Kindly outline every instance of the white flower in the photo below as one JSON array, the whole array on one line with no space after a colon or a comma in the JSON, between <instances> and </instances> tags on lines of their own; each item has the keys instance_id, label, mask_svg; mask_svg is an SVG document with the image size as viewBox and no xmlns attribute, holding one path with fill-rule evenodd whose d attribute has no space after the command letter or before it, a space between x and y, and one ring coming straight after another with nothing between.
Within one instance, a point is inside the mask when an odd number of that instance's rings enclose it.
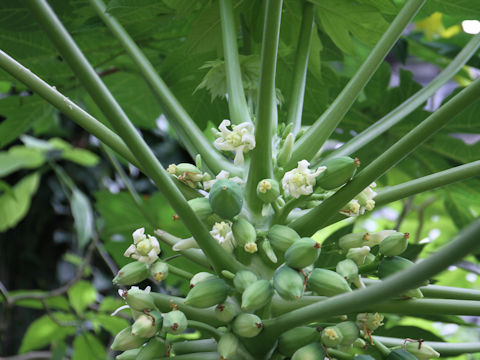
<instances>
[{"instance_id":1,"label":"white flower","mask_svg":"<svg viewBox=\"0 0 480 360\"><path fill-rule=\"evenodd\" d=\"M298 167L286 173L282 179L282 186L285 191L295 198L298 198L302 195L310 195L313 191L313 187L316 182L316 177L324 171L327 170L325 166L318 167L315 171L309 169L309 161L303 160L298 162Z\"/></svg>"},{"instance_id":2,"label":"white flower","mask_svg":"<svg viewBox=\"0 0 480 360\"><path fill-rule=\"evenodd\" d=\"M160 248L158 240L153 236L144 234L144 228L140 228L135 231L132 235L134 243L128 247L124 254L124 256L132 258L149 265L156 261L160 252Z\"/></svg>"},{"instance_id":3,"label":"white flower","mask_svg":"<svg viewBox=\"0 0 480 360\"><path fill-rule=\"evenodd\" d=\"M373 182L352 200L348 203L346 207L339 212L345 215L354 216L363 215L367 211L372 211L375 206L375 201L372 199L378 194L372 189L376 187L376 183Z\"/></svg>"},{"instance_id":4,"label":"white flower","mask_svg":"<svg viewBox=\"0 0 480 360\"><path fill-rule=\"evenodd\" d=\"M219 174L217 175L215 179L210 180L206 181L203 182L203 186L204 190L209 190L217 180L229 179L229 172L224 170L221 170ZM236 176L230 179L232 181L240 185L241 185L245 182L240 178Z\"/></svg>"},{"instance_id":5,"label":"white flower","mask_svg":"<svg viewBox=\"0 0 480 360\"><path fill-rule=\"evenodd\" d=\"M244 160L243 154L255 148L255 138L253 132L253 124L246 122L236 125L232 125L232 131L227 128L232 123L228 120L223 120L219 127L220 132L216 134L217 138L214 142L214 146L219 150L224 151L235 151L234 165L243 164Z\"/></svg>"},{"instance_id":6,"label":"white flower","mask_svg":"<svg viewBox=\"0 0 480 360\"><path fill-rule=\"evenodd\" d=\"M231 224L223 221L219 223L215 223L210 233L215 240L226 250L231 253L236 246L236 242L233 235Z\"/></svg>"}]
</instances>

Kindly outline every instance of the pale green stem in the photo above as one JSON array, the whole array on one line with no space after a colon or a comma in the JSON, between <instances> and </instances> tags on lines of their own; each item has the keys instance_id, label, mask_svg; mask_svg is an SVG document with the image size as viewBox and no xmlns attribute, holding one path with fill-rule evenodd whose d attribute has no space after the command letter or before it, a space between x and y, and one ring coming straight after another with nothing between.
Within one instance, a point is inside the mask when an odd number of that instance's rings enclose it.
<instances>
[{"instance_id":1,"label":"pale green stem","mask_svg":"<svg viewBox=\"0 0 480 360\"><path fill-rule=\"evenodd\" d=\"M272 178L273 174L272 161L272 137L277 124L276 111L275 84L275 77L282 7L282 0L267 0L265 21L262 44L260 82L259 87L258 108L256 116L255 131L256 146L251 153L251 159L246 186L246 196L247 204L253 212L257 214L261 212L262 203L257 197L256 192L256 188L259 181L266 178Z\"/></svg>"},{"instance_id":2,"label":"pale green stem","mask_svg":"<svg viewBox=\"0 0 480 360\"><path fill-rule=\"evenodd\" d=\"M172 344L172 347L175 354L178 355L186 354L194 352L213 352L217 350L217 342L212 339L203 339L199 340L184 341L178 342Z\"/></svg>"},{"instance_id":3,"label":"pale green stem","mask_svg":"<svg viewBox=\"0 0 480 360\"><path fill-rule=\"evenodd\" d=\"M348 353L346 353L337 349L332 348L328 348L327 351L329 355L341 360L353 360L355 356Z\"/></svg>"},{"instance_id":4,"label":"pale green stem","mask_svg":"<svg viewBox=\"0 0 480 360\"><path fill-rule=\"evenodd\" d=\"M389 113L346 143L339 148L328 154L322 161L332 158L342 156L347 156L362 148L406 117L422 104L459 71L478 49L480 45L480 34L476 34L463 49L437 77L426 86L406 100L401 104Z\"/></svg>"},{"instance_id":5,"label":"pale green stem","mask_svg":"<svg viewBox=\"0 0 480 360\"><path fill-rule=\"evenodd\" d=\"M464 343L454 343L440 342L424 341L423 344L429 345L434 349L439 352L441 357L456 356L467 353L475 353L480 352L480 342ZM403 339L394 338L381 336L373 336L373 339L378 339L384 344L388 346L402 346L405 344L405 340Z\"/></svg>"},{"instance_id":6,"label":"pale green stem","mask_svg":"<svg viewBox=\"0 0 480 360\"><path fill-rule=\"evenodd\" d=\"M190 155L194 158L198 152L208 167L217 174L224 169L235 175L241 176L241 172L239 168L235 167L214 149L203 133L192 119L161 78L151 63L118 21L106 11L106 7L102 0L89 0L98 15L107 26L120 43L127 53L132 59L140 72L162 104L162 108L166 111L169 122L173 127L189 150Z\"/></svg>"},{"instance_id":7,"label":"pale green stem","mask_svg":"<svg viewBox=\"0 0 480 360\"><path fill-rule=\"evenodd\" d=\"M450 121L454 119L460 112L479 99L480 91L480 77L463 90L403 137L354 177L353 180L339 190L332 196L310 211L305 215L293 221L290 226L303 235L310 235L327 224L337 213L344 206L371 183L381 176L437 132Z\"/></svg>"},{"instance_id":8,"label":"pale green stem","mask_svg":"<svg viewBox=\"0 0 480 360\"><path fill-rule=\"evenodd\" d=\"M390 354L391 350L386 346L377 338L372 338L372 341L374 345L380 352L385 358Z\"/></svg>"},{"instance_id":9,"label":"pale green stem","mask_svg":"<svg viewBox=\"0 0 480 360\"><path fill-rule=\"evenodd\" d=\"M227 85L228 101L230 117L232 122L238 124L244 122L251 122L249 110L246 101L244 90L238 52L237 38L234 13L231 0L220 0L219 3L223 45L223 50L225 65Z\"/></svg>"},{"instance_id":10,"label":"pale green stem","mask_svg":"<svg viewBox=\"0 0 480 360\"><path fill-rule=\"evenodd\" d=\"M182 269L169 263L167 263L168 269L170 271L168 272L172 274L183 278L189 280L194 276L193 274Z\"/></svg>"},{"instance_id":11,"label":"pale green stem","mask_svg":"<svg viewBox=\"0 0 480 360\"><path fill-rule=\"evenodd\" d=\"M285 168L287 170L295 167L298 161L304 159L311 160L323 145L344 117L355 101L364 87L380 65L385 57L399 38L406 27L424 3L426 0L409 0L403 7L392 23L353 77L331 105L311 127L307 133L299 139L295 145L291 160Z\"/></svg>"},{"instance_id":12,"label":"pale green stem","mask_svg":"<svg viewBox=\"0 0 480 360\"><path fill-rule=\"evenodd\" d=\"M287 118L286 122L294 124L293 133L295 134L300 130L302 119L302 114L307 73L312 35L315 23L314 16L315 4L304 0L302 19L298 43L296 51L295 65L294 65L292 86Z\"/></svg>"},{"instance_id":13,"label":"pale green stem","mask_svg":"<svg viewBox=\"0 0 480 360\"><path fill-rule=\"evenodd\" d=\"M217 272L225 269L235 272L245 267L229 253L224 250L211 236L207 229L196 215L151 150L137 131L101 80L47 3L43 0L36 1L32 0L26 0L26 3L39 22L79 79L120 136L143 167L148 170L148 174L179 216L183 219L188 219L185 223L186 227L195 238L207 256Z\"/></svg>"},{"instance_id":14,"label":"pale green stem","mask_svg":"<svg viewBox=\"0 0 480 360\"><path fill-rule=\"evenodd\" d=\"M191 328L199 330L207 333L212 336L217 340L221 337L222 333L215 328L209 325L199 321L189 320L188 321L188 328Z\"/></svg>"}]
</instances>

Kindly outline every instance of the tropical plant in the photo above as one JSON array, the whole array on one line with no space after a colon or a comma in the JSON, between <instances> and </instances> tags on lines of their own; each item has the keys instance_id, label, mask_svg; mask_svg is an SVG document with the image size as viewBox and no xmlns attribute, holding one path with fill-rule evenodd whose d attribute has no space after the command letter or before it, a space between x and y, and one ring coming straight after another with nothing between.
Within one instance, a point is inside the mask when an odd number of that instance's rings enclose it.
<instances>
[{"instance_id":1,"label":"tropical plant","mask_svg":"<svg viewBox=\"0 0 480 360\"><path fill-rule=\"evenodd\" d=\"M404 329L397 337L381 332L385 314L408 315L462 325L466 322L453 315L479 315L480 291L432 284L446 268L477 252L480 229L477 179L465 180L479 174L478 143L469 146L464 137L478 130L480 79L473 80L464 64L479 65L480 36L461 33L460 21L480 11L474 0L456 6L439 0L376 1L222 0L217 1L123 0L76 2L25 0L22 4L6 0L4 8L22 19L17 24L3 18L2 47L15 58L0 50L0 66L6 87L13 83L21 90L4 99L1 110L6 119L0 126L0 142L4 147L31 128L34 119L51 117L54 107L116 153L106 150L144 217L145 226L134 230L131 243L122 242L121 254L135 260L123 266L113 280L127 305L113 312L134 320L116 335L111 348L124 352L117 359L268 359L371 358L433 358L480 352L480 343L453 343L424 340L416 328ZM45 141L23 136L24 145L11 147L5 157L9 162L2 176L23 169L36 169L49 160L72 197L72 209L81 248L94 238L92 212L87 198L50 158L58 150L65 159L87 165L98 160L59 139ZM183 238L161 229L151 201L147 210L116 159L117 155L150 178L174 211L174 220L182 221L189 235ZM442 221L451 221L460 231L455 237L450 226L445 247L429 246L430 254L424 257L421 224L413 237L400 230L414 224L404 220L409 216L423 218L433 189L449 185L440 195ZM68 290L75 312L118 331L118 325L85 311L96 294L89 283L83 280L83 265L72 285L46 296L42 295L11 295L1 287L6 304L33 299L41 302L46 310ZM135 127L152 129L160 111L195 163L162 164ZM408 52L445 68L426 87L419 87L407 72L400 72L400 87L389 89L390 67L384 60L390 52L404 60ZM39 172L34 172L12 187L5 184L0 206L10 220L4 228L12 227L21 219L38 184ZM396 227L385 221L380 232L365 231L358 226L372 210L406 198ZM182 278L186 297L131 287L147 279L163 282L170 273ZM417 109L454 75L463 84L434 112ZM428 35L444 32L443 24L454 24L452 40L427 41L415 32L401 36L417 14L417 26ZM75 339L85 357L100 344L88 330ZM75 332L72 315L52 316L63 337ZM115 206L97 208L109 224L126 220L112 215ZM181 335L188 329L198 330L194 339ZM55 13L74 30L75 41ZM55 46L46 45L44 34L37 31L37 23ZM201 129L214 126L213 136ZM98 242L93 241L87 251L88 255Z\"/></svg>"}]
</instances>

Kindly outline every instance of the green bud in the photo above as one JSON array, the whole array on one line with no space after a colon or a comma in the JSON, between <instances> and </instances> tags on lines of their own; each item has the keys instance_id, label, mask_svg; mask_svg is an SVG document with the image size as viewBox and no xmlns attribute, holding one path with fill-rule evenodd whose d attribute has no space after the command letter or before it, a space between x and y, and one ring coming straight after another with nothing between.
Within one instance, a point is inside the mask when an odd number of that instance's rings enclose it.
<instances>
[{"instance_id":1,"label":"green bud","mask_svg":"<svg viewBox=\"0 0 480 360\"><path fill-rule=\"evenodd\" d=\"M258 280L248 286L244 291L242 295L242 302L241 306L242 310L254 311L259 309L266 305L271 299L273 295L273 288L268 280Z\"/></svg>"},{"instance_id":2,"label":"green bud","mask_svg":"<svg viewBox=\"0 0 480 360\"><path fill-rule=\"evenodd\" d=\"M160 357L169 357L169 352L170 346L162 339L157 337L153 337L153 338L149 340L147 344L141 349L136 360L149 360L156 359Z\"/></svg>"},{"instance_id":3,"label":"green bud","mask_svg":"<svg viewBox=\"0 0 480 360\"><path fill-rule=\"evenodd\" d=\"M280 195L279 184L276 180L272 179L263 179L258 183L257 188L257 195L260 200L265 203L271 203L275 201Z\"/></svg>"},{"instance_id":4,"label":"green bud","mask_svg":"<svg viewBox=\"0 0 480 360\"><path fill-rule=\"evenodd\" d=\"M357 168L360 164L357 158L353 159L347 156L343 156L328 160L320 164L320 166L325 166L328 168L316 178L316 184L323 188L323 189L330 190L337 188L343 185L353 177L355 173Z\"/></svg>"},{"instance_id":5,"label":"green bud","mask_svg":"<svg viewBox=\"0 0 480 360\"><path fill-rule=\"evenodd\" d=\"M320 333L319 328L310 327L306 326L300 326L287 331L280 336L278 342L278 350L281 354L285 356L290 357L295 353L295 351L304 346L316 341L320 339Z\"/></svg>"},{"instance_id":6,"label":"green bud","mask_svg":"<svg viewBox=\"0 0 480 360\"><path fill-rule=\"evenodd\" d=\"M379 264L378 268L378 272L379 278L383 279L409 267L415 264L408 259L397 256L389 258L383 259Z\"/></svg>"},{"instance_id":7,"label":"green bud","mask_svg":"<svg viewBox=\"0 0 480 360\"><path fill-rule=\"evenodd\" d=\"M350 259L346 259L337 263L336 268L336 272L345 278L345 280L349 283L353 282L352 281L358 277L358 267L354 261Z\"/></svg>"},{"instance_id":8,"label":"green bud","mask_svg":"<svg viewBox=\"0 0 480 360\"><path fill-rule=\"evenodd\" d=\"M335 272L330 270L315 268L310 275L308 281L307 286L313 291L322 296L334 296L343 293L352 291L350 287L346 281L342 276Z\"/></svg>"},{"instance_id":9,"label":"green bud","mask_svg":"<svg viewBox=\"0 0 480 360\"><path fill-rule=\"evenodd\" d=\"M225 219L231 220L235 216L240 213L243 205L243 192L241 186L231 180L223 179L215 182L210 191L209 198L210 204L215 214L217 214Z\"/></svg>"},{"instance_id":10,"label":"green bud","mask_svg":"<svg viewBox=\"0 0 480 360\"><path fill-rule=\"evenodd\" d=\"M172 248L175 251L179 251L186 250L194 248L199 248L199 247L196 241L193 237L188 237L190 238L182 239L180 240L175 243Z\"/></svg>"},{"instance_id":11,"label":"green bud","mask_svg":"<svg viewBox=\"0 0 480 360\"><path fill-rule=\"evenodd\" d=\"M346 251L347 251L352 248L357 248L366 245L368 233L351 233L343 236L339 239L338 244L340 248Z\"/></svg>"},{"instance_id":12,"label":"green bud","mask_svg":"<svg viewBox=\"0 0 480 360\"><path fill-rule=\"evenodd\" d=\"M133 327L129 326L118 333L115 338L111 346L111 349L117 351L124 351L139 348L137 347L141 346L147 339L132 335L132 328Z\"/></svg>"},{"instance_id":13,"label":"green bud","mask_svg":"<svg viewBox=\"0 0 480 360\"><path fill-rule=\"evenodd\" d=\"M277 251L281 252L282 254L295 242L301 238L296 231L284 225L274 225L268 230L267 237L270 242L271 246Z\"/></svg>"},{"instance_id":14,"label":"green bud","mask_svg":"<svg viewBox=\"0 0 480 360\"><path fill-rule=\"evenodd\" d=\"M292 155L295 139L295 137L293 133L289 133L286 137L284 142L278 154L277 158L277 162L278 166L283 166L287 164L290 160Z\"/></svg>"},{"instance_id":15,"label":"green bud","mask_svg":"<svg viewBox=\"0 0 480 360\"><path fill-rule=\"evenodd\" d=\"M155 280L160 282L167 278L169 272L168 267L168 265L164 262L160 261L156 261L150 268L150 273Z\"/></svg>"},{"instance_id":16,"label":"green bud","mask_svg":"<svg viewBox=\"0 0 480 360\"><path fill-rule=\"evenodd\" d=\"M257 237L255 227L249 222L245 218L240 218L233 222L232 227L232 232L236 242L240 247L244 248L248 244L255 244Z\"/></svg>"},{"instance_id":17,"label":"green bud","mask_svg":"<svg viewBox=\"0 0 480 360\"><path fill-rule=\"evenodd\" d=\"M113 280L114 285L133 285L138 283L148 278L149 274L148 268L144 262L134 261L122 267L118 272L118 273Z\"/></svg>"},{"instance_id":18,"label":"green bud","mask_svg":"<svg viewBox=\"0 0 480 360\"><path fill-rule=\"evenodd\" d=\"M367 345L365 340L361 338L358 338L354 341L353 346L354 347L359 349L363 349ZM367 360L369 359L364 359Z\"/></svg>"},{"instance_id":19,"label":"green bud","mask_svg":"<svg viewBox=\"0 0 480 360\"><path fill-rule=\"evenodd\" d=\"M364 263L364 265L367 265L372 263L376 260L376 256L370 252L370 254L369 252L365 258Z\"/></svg>"},{"instance_id":20,"label":"green bud","mask_svg":"<svg viewBox=\"0 0 480 360\"><path fill-rule=\"evenodd\" d=\"M401 255L408 247L408 243L409 233L396 233L391 235L390 235L383 240L380 244L379 252L384 255L389 257Z\"/></svg>"},{"instance_id":21,"label":"green bud","mask_svg":"<svg viewBox=\"0 0 480 360\"><path fill-rule=\"evenodd\" d=\"M414 343L416 342L407 342L406 346L405 344L405 349L410 353L420 360L426 360L434 358L439 358L440 354L431 347L429 345L425 344L422 342Z\"/></svg>"},{"instance_id":22,"label":"green bud","mask_svg":"<svg viewBox=\"0 0 480 360\"><path fill-rule=\"evenodd\" d=\"M301 269L313 264L318 258L320 254L320 244L311 238L307 237L298 240L289 247L285 253L285 261L287 265L293 268Z\"/></svg>"},{"instance_id":23,"label":"green bud","mask_svg":"<svg viewBox=\"0 0 480 360\"><path fill-rule=\"evenodd\" d=\"M266 239L262 241L261 246L263 253L268 259L270 261L275 264L276 262L277 264L278 259L273 249L269 240L267 239Z\"/></svg>"},{"instance_id":24,"label":"green bud","mask_svg":"<svg viewBox=\"0 0 480 360\"><path fill-rule=\"evenodd\" d=\"M138 317L135 321L132 326L132 335L145 338L150 338L160 329L163 319L161 315L158 311L152 311L147 314L143 314Z\"/></svg>"},{"instance_id":25,"label":"green bud","mask_svg":"<svg viewBox=\"0 0 480 360\"><path fill-rule=\"evenodd\" d=\"M162 330L168 333L173 334L181 334L186 330L187 326L187 319L184 314L184 313L178 310L174 310L165 314L163 320Z\"/></svg>"},{"instance_id":26,"label":"green bud","mask_svg":"<svg viewBox=\"0 0 480 360\"><path fill-rule=\"evenodd\" d=\"M181 163L176 165L174 164L168 165L167 172L173 175L177 176L178 180L183 182L192 188L196 188L198 182L204 180L204 176L200 170L195 165L187 163Z\"/></svg>"},{"instance_id":27,"label":"green bud","mask_svg":"<svg viewBox=\"0 0 480 360\"><path fill-rule=\"evenodd\" d=\"M216 278L200 282L191 289L188 294L185 300L185 304L188 305L200 308L207 308L223 302L224 302L227 296L228 292L228 287L225 281L221 279Z\"/></svg>"},{"instance_id":28,"label":"green bud","mask_svg":"<svg viewBox=\"0 0 480 360\"><path fill-rule=\"evenodd\" d=\"M237 337L232 333L224 333L220 338L218 342L218 351L221 360L227 360L233 358L236 353L237 353L239 345L239 341Z\"/></svg>"},{"instance_id":29,"label":"green bud","mask_svg":"<svg viewBox=\"0 0 480 360\"><path fill-rule=\"evenodd\" d=\"M215 309L215 316L218 320L226 323L230 323L233 319L239 312L239 311L236 305L235 305L230 302L226 302L218 305Z\"/></svg>"},{"instance_id":30,"label":"green bud","mask_svg":"<svg viewBox=\"0 0 480 360\"><path fill-rule=\"evenodd\" d=\"M286 300L293 300L298 299L303 296L304 288L304 284L305 280L303 276L297 271L287 266L282 266L275 271L273 278L273 285L275 289L282 298Z\"/></svg>"},{"instance_id":31,"label":"green bud","mask_svg":"<svg viewBox=\"0 0 480 360\"><path fill-rule=\"evenodd\" d=\"M357 313L356 323L359 328L367 331L372 332L378 328L379 327L383 325L383 322L384 316L378 313L359 313L358 315Z\"/></svg>"},{"instance_id":32,"label":"green bud","mask_svg":"<svg viewBox=\"0 0 480 360\"><path fill-rule=\"evenodd\" d=\"M291 360L311 360L324 359L325 355L325 352L323 348L319 343L315 342L313 343L312 343L302 347L295 352L292 357Z\"/></svg>"},{"instance_id":33,"label":"green bud","mask_svg":"<svg viewBox=\"0 0 480 360\"><path fill-rule=\"evenodd\" d=\"M339 329L343 336L343 341L342 339L341 345L348 345L346 346L352 345L355 341L355 340L359 338L360 334L360 332L358 326L352 321L344 321L337 324L336 327Z\"/></svg>"},{"instance_id":34,"label":"green bud","mask_svg":"<svg viewBox=\"0 0 480 360\"><path fill-rule=\"evenodd\" d=\"M258 278L255 273L252 272L248 270L241 270L236 273L236 274L233 280L234 285L236 290L241 293L251 284L258 280Z\"/></svg>"},{"instance_id":35,"label":"green bud","mask_svg":"<svg viewBox=\"0 0 480 360\"><path fill-rule=\"evenodd\" d=\"M200 272L196 274L195 274L190 281L190 288L192 288L197 284L203 281L210 280L208 279L213 279L217 278L212 274L207 272Z\"/></svg>"},{"instance_id":36,"label":"green bud","mask_svg":"<svg viewBox=\"0 0 480 360\"><path fill-rule=\"evenodd\" d=\"M136 360L139 353L141 349L137 348L138 349L133 349L125 351L121 354L116 356L115 359L118 360Z\"/></svg>"},{"instance_id":37,"label":"green bud","mask_svg":"<svg viewBox=\"0 0 480 360\"><path fill-rule=\"evenodd\" d=\"M132 288L124 292L123 296L128 305L134 310L142 312L146 310L151 310L156 308L154 304L153 298L149 292L145 290L141 290L137 288Z\"/></svg>"},{"instance_id":38,"label":"green bud","mask_svg":"<svg viewBox=\"0 0 480 360\"><path fill-rule=\"evenodd\" d=\"M330 326L323 329L321 336L321 343L328 347L335 347L343 342L343 335L340 330L337 326Z\"/></svg>"},{"instance_id":39,"label":"green bud","mask_svg":"<svg viewBox=\"0 0 480 360\"><path fill-rule=\"evenodd\" d=\"M403 349L395 349L390 352L390 353L386 358L386 360L418 360L417 357L416 357L409 352ZM356 357L355 360L357 359Z\"/></svg>"},{"instance_id":40,"label":"green bud","mask_svg":"<svg viewBox=\"0 0 480 360\"><path fill-rule=\"evenodd\" d=\"M349 259L353 260L357 265L363 265L365 261L366 257L370 252L370 247L368 246L361 246L363 247L355 248L350 248L346 254L346 258Z\"/></svg>"},{"instance_id":41,"label":"green bud","mask_svg":"<svg viewBox=\"0 0 480 360\"><path fill-rule=\"evenodd\" d=\"M262 320L257 316L253 314L247 313L240 313L234 320L232 326L232 331L239 336L247 338L251 338L257 336L261 331L263 327Z\"/></svg>"},{"instance_id":42,"label":"green bud","mask_svg":"<svg viewBox=\"0 0 480 360\"><path fill-rule=\"evenodd\" d=\"M407 291L403 296L408 298L417 299L423 298L424 296L421 290L417 288L416 289L412 289Z\"/></svg>"},{"instance_id":43,"label":"green bud","mask_svg":"<svg viewBox=\"0 0 480 360\"><path fill-rule=\"evenodd\" d=\"M200 197L189 200L188 203L197 216L202 220L207 220L208 217L213 214L213 211L211 207L209 199L205 197Z\"/></svg>"},{"instance_id":44,"label":"green bud","mask_svg":"<svg viewBox=\"0 0 480 360\"><path fill-rule=\"evenodd\" d=\"M384 230L374 233L367 233L366 235L366 239L367 243L365 245L372 247L376 245L379 245L384 239L393 234L394 234L398 233L394 230Z\"/></svg>"}]
</instances>

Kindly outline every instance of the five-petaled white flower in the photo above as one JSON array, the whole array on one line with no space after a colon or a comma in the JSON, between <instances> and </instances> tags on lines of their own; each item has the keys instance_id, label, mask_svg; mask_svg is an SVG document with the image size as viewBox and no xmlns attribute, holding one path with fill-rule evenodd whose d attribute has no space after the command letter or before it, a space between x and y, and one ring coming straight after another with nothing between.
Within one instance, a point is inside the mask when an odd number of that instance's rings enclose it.
<instances>
[{"instance_id":1,"label":"five-petaled white flower","mask_svg":"<svg viewBox=\"0 0 480 360\"><path fill-rule=\"evenodd\" d=\"M236 246L236 242L232 231L231 224L223 221L219 223L215 223L210 233L215 240L217 240L220 245L226 250L231 253Z\"/></svg>"},{"instance_id":2,"label":"five-petaled white flower","mask_svg":"<svg viewBox=\"0 0 480 360\"><path fill-rule=\"evenodd\" d=\"M159 243L156 237L149 235L145 235L145 228L138 228L132 235L134 243L128 247L124 254L124 256L132 258L149 265L156 261L160 252L160 248Z\"/></svg>"},{"instance_id":3,"label":"five-petaled white flower","mask_svg":"<svg viewBox=\"0 0 480 360\"><path fill-rule=\"evenodd\" d=\"M316 177L324 171L327 170L325 166L318 167L316 170L311 170L308 168L310 164L307 160L303 160L298 162L298 167L286 173L282 179L282 185L283 189L289 193L293 198L298 198L302 195L310 195L313 191L313 187L316 182Z\"/></svg>"},{"instance_id":4,"label":"five-petaled white flower","mask_svg":"<svg viewBox=\"0 0 480 360\"><path fill-rule=\"evenodd\" d=\"M373 182L352 200L348 203L346 207L339 212L346 215L353 216L363 215L366 211L370 211L374 209L375 205L375 201L373 200L377 193L372 189L376 187L376 182Z\"/></svg>"},{"instance_id":5,"label":"five-petaled white flower","mask_svg":"<svg viewBox=\"0 0 480 360\"><path fill-rule=\"evenodd\" d=\"M219 127L220 131L215 134L218 138L214 141L214 145L218 150L225 151L235 151L234 165L244 164L244 156L243 154L255 148L255 137L253 133L253 124L249 122L244 122L237 125L232 125L232 131L227 128L232 123L228 120L223 120Z\"/></svg>"}]
</instances>

